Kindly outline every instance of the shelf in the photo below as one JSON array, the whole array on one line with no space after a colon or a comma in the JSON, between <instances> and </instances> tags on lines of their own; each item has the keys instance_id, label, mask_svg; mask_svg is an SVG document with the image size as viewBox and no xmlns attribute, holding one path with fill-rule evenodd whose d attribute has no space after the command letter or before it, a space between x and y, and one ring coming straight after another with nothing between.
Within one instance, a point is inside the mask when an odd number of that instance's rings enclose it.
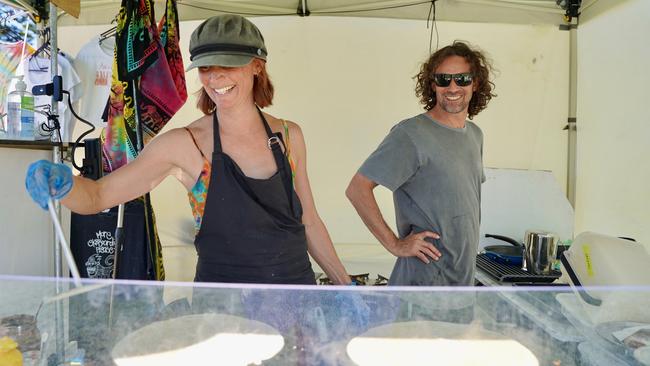
<instances>
[{"instance_id":1,"label":"shelf","mask_svg":"<svg viewBox=\"0 0 650 366\"><path fill-rule=\"evenodd\" d=\"M59 146L59 144L48 140L18 140L0 139L0 148L30 149L31 150L53 150L54 147ZM68 143L64 143L63 148L65 151L68 147Z\"/></svg>"}]
</instances>

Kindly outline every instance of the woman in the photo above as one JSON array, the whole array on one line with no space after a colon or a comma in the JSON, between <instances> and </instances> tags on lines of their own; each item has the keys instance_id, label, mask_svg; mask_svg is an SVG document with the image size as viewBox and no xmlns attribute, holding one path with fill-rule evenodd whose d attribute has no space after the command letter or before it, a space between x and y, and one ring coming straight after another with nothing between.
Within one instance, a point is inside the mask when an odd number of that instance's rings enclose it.
<instances>
[{"instance_id":1,"label":"woman","mask_svg":"<svg viewBox=\"0 0 650 366\"><path fill-rule=\"evenodd\" d=\"M188 69L197 68L203 89L199 91L198 107L206 114L185 128L171 130L152 140L134 161L97 181L72 176L69 167L42 161L32 164L27 172L26 187L36 202L45 208L49 197L61 199L61 203L76 213L91 214L133 199L150 191L169 175L173 175L187 188L198 231L195 240L198 256L195 281L257 283L315 284L307 251L336 284L350 284L350 280L337 256L328 233L315 208L306 171L304 138L298 124L278 119L259 110L272 102L273 88L266 72L266 50L263 37L255 26L243 17L234 15L221 15L210 18L197 27L190 39L191 64Z\"/></svg>"}]
</instances>

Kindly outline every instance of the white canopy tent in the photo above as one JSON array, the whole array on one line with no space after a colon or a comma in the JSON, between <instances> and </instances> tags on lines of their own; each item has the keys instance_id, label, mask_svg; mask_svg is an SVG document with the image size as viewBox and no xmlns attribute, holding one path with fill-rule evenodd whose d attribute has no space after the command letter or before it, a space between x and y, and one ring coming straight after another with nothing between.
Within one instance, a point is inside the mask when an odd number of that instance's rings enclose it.
<instances>
[{"instance_id":1,"label":"white canopy tent","mask_svg":"<svg viewBox=\"0 0 650 366\"><path fill-rule=\"evenodd\" d=\"M178 2L179 17L181 21L200 20L220 12L231 12L249 16L277 16L282 15L313 16L345 16L411 19L427 19L433 1L419 0L269 0L265 1L255 0L213 0L203 1L187 0ZM556 0L435 0L436 19L444 21L533 24L563 24L565 11L556 4ZM81 15L78 20L70 16L60 16L59 25L86 25L110 23L120 4L120 0L81 0ZM165 2L156 0L157 12L159 15Z\"/></svg>"},{"instance_id":2,"label":"white canopy tent","mask_svg":"<svg viewBox=\"0 0 650 366\"><path fill-rule=\"evenodd\" d=\"M469 39L478 32L491 32L495 39L488 42L480 41L490 38L485 34L477 44L488 51L496 50L498 42L505 42L496 55L501 64L501 76L497 85L499 97L478 119L480 125L490 129L486 134L488 166L552 170L568 195L572 194L571 184L564 185L576 173L567 173L576 147L567 147L567 134L561 130L569 118L576 118L576 108L592 118L599 118L602 109L608 107L606 102L591 102L598 87L588 82L598 78L598 63L619 56L605 52L594 58L594 37L588 35L590 44L579 47L576 41L576 30L567 32L558 30L560 25L567 25L563 11L554 0L524 0L516 1L494 0L438 0L436 4L436 19L450 35L440 36L445 41L459 37ZM423 28L430 9L431 2L397 1L362 1L326 0L318 1L275 1L251 1L179 1L178 5L181 21L204 19L221 11L228 11L260 15L255 21L266 35L270 32L286 35L293 29L306 33L287 40L278 40L277 36L267 36L271 52L271 73L281 85L278 89L278 107L274 106L271 112L301 121L310 147L310 174L318 207L336 243L369 241L361 236L342 235L336 232L336 227L358 227L358 231L365 231L359 220L352 221L353 213L340 214L342 207L333 204L334 198L344 200L341 187L324 173L315 169L335 171L336 180L347 181L352 171L352 167L340 173L327 165L333 160L331 156L321 158L318 137L329 132L325 127L305 124L319 119L311 116L320 115L325 121L334 117L314 98L309 99L282 94L284 90L303 87L306 82L286 82L281 75L290 73L292 68L302 68L306 74L323 71L323 62L332 64L332 69L325 72L336 74L336 68L346 67L337 59L355 56L353 47L359 47L358 41L349 46L342 42L339 55L316 62L316 55L305 54L299 59L280 58L284 53L296 55L289 47L301 49L306 43L320 42L327 37L345 37L345 33L327 28L336 23L346 27L354 23L378 27L395 27L395 33L402 36L417 28L417 42L428 43L430 29ZM650 230L643 223L650 219L650 213L642 208L643 202L648 203L645 191L636 186L623 188L619 177L626 174L639 180L650 179L647 169L638 169L614 159L599 164L591 160L588 154L593 154L608 133L594 136L593 120L584 130L591 140L578 144L584 155L577 154L579 177L576 212L576 231L593 230L615 235L633 236L642 241L650 241ZM58 19L62 34L61 40L68 46L80 41L68 39L74 34L84 39L82 33L108 27L117 10L121 1L82 0L80 19L60 12ZM581 26L589 18L592 32L596 33L596 24L601 25L605 15L629 12L638 13L639 20L632 20L629 31L642 29L649 18L646 0L585 0L582 5ZM377 126L378 131L368 131L368 122L358 127L349 124L357 120L334 125L335 129L348 128L352 134L363 134L372 142L361 143L341 139L339 149L348 154L357 153L350 165L357 165L379 141L396 118L409 117L402 111L392 113L383 110L383 125ZM524 129L537 129L538 140L533 142L541 152L533 154L532 160L521 162L516 159L517 150L524 146L515 140L532 138ZM341 81L333 74L330 79L354 84L360 81L375 83L379 86L396 81L388 75L376 75L383 70L373 70L374 76L363 75L358 79ZM461 24L472 23L496 24L489 27L480 26L480 30L467 33L447 21ZM508 100L513 92L510 88L522 88L517 94L528 94L533 102L519 106L522 100ZM590 66L581 79L576 54L588 55ZM509 113L514 120L540 119L538 124L496 123ZM526 89L526 83L512 83L509 78L511 73L520 78L529 70L532 89ZM547 147L556 160L559 155L564 158L564 163L547 164L541 156ZM184 22L182 32L182 48L186 47L191 29L195 22ZM390 42L398 53L403 51L398 38L391 38L387 32L375 32ZM616 165L618 177L598 178L597 169L606 170ZM415 23L398 19L379 19L375 22L352 17L399 18L413 19ZM397 85L394 89L413 100L412 91ZM628 136L629 142L622 145L637 146L641 135ZM317 14L320 18L345 16L344 20L332 22L314 18ZM522 33L520 37L528 37L528 41L510 38L509 31ZM541 55L547 61L555 56L559 58L540 68ZM511 134L507 144L511 151L505 153L500 146L508 138L506 134ZM621 38L629 36L624 27L615 28ZM591 87L577 89L577 79L585 81ZM300 17L297 12L306 7L310 12L309 17ZM381 67L394 67L381 60L372 60ZM166 211L178 210L179 203L162 208ZM363 67L363 62L350 62L348 67ZM309 103L304 114L295 106ZM274 22L262 14L276 14L278 19ZM544 131L539 124L556 121ZM373 36L372 31L349 36ZM535 53L530 49L541 49L535 65ZM552 116L537 116L547 113L550 108L555 110ZM373 113L368 118L375 121L381 113ZM551 137L552 143L543 147L543 140ZM385 208L392 206L388 197L383 202ZM336 186L331 193L322 193L331 186ZM367 11L335 13L335 11L367 10ZM308 23L318 24L312 29L304 26ZM157 7L156 14L160 16L163 10ZM499 24L520 25L509 28ZM393 7L385 10L369 10L385 7ZM550 48L548 42L560 42ZM648 151L640 148L640 157ZM377 57L386 57L384 53L378 52ZM404 57L415 57L411 54L404 53ZM575 100L584 102L577 107ZM608 67L616 63L608 60ZM412 75L412 70L406 70L407 75ZM620 87L630 87L627 82ZM607 203L599 208L599 202ZM551 67L560 67L556 72ZM643 80L649 81L646 73ZM499 135L502 140L493 140ZM164 3L156 1L158 7ZM530 108L536 104L541 108ZM548 35L550 29L555 35ZM628 146L618 146L620 150Z\"/></svg>"}]
</instances>

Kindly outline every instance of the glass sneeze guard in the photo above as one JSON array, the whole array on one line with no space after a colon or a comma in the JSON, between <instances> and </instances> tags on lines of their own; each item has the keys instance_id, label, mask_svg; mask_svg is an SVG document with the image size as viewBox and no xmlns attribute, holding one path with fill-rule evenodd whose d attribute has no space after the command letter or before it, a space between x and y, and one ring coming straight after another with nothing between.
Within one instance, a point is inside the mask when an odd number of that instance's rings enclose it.
<instances>
[{"instance_id":1,"label":"glass sneeze guard","mask_svg":"<svg viewBox=\"0 0 650 366\"><path fill-rule=\"evenodd\" d=\"M0 339L5 336L15 340L23 356L23 365L181 365L423 365L644 365L650 345L650 287L602 288L590 292L604 298L600 307L586 304L577 293L580 289L549 287L493 287L443 288L239 285L191 283L119 281L86 281L77 289L70 281L47 278L0 276ZM57 321L64 325L63 331L56 331Z\"/></svg>"}]
</instances>

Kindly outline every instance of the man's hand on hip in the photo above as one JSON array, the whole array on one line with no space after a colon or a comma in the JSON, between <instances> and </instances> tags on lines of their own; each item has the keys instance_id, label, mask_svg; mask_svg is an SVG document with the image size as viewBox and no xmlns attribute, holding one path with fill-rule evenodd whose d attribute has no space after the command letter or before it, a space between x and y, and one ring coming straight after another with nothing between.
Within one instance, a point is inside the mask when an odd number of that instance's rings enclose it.
<instances>
[{"instance_id":1,"label":"man's hand on hip","mask_svg":"<svg viewBox=\"0 0 650 366\"><path fill-rule=\"evenodd\" d=\"M429 257L436 261L440 258L441 254L439 250L431 243L425 240L427 238L439 239L441 237L437 233L429 231L424 231L417 233L413 233L402 239L399 239L390 246L389 251L394 255L400 257L418 257L423 263L430 263Z\"/></svg>"}]
</instances>

